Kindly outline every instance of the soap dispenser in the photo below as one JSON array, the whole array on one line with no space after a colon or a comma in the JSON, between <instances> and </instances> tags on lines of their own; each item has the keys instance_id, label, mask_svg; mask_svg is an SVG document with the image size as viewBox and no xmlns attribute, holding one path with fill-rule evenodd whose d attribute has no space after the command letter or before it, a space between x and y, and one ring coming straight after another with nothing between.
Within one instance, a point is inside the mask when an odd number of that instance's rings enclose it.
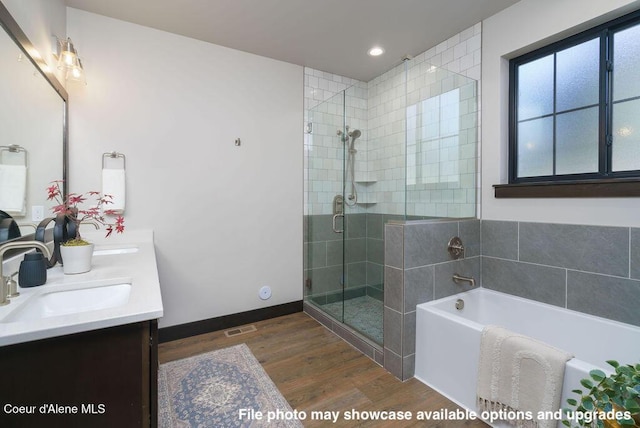
<instances>
[{"instance_id":1,"label":"soap dispenser","mask_svg":"<svg viewBox=\"0 0 640 428\"><path fill-rule=\"evenodd\" d=\"M25 254L24 259L20 264L18 281L20 286L24 288L27 287L32 287L42 285L47 281L47 262L42 253L38 252L31 253Z\"/></svg>"}]
</instances>

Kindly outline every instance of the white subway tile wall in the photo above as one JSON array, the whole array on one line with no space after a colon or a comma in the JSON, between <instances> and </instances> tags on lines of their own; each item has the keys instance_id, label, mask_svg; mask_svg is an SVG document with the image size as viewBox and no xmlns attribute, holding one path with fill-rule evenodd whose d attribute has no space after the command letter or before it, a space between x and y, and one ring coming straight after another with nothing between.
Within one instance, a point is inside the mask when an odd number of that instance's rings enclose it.
<instances>
[{"instance_id":1,"label":"white subway tile wall","mask_svg":"<svg viewBox=\"0 0 640 428\"><path fill-rule=\"evenodd\" d=\"M356 144L355 171L366 171L367 141L367 92L366 83L316 70L305 68L305 84L316 84L319 88L305 87L305 104L313 107L305 109L304 158L305 186L305 215L330 214L333 210L332 203L334 196L343 193L343 172L346 160L346 147L337 131L345 132L345 125L352 129L359 129L362 133ZM364 212L364 208L355 205L350 212ZM358 198L366 199L366 192L358 189ZM339 92L332 92L337 87Z\"/></svg>"},{"instance_id":2,"label":"white subway tile wall","mask_svg":"<svg viewBox=\"0 0 640 428\"><path fill-rule=\"evenodd\" d=\"M305 132L305 214L331 214L333 196L342 193L343 168L347 158L344 145L336 133L346 125L363 133L356 143L356 183L359 205L348 208L349 212L359 212L436 217L474 217L478 206L480 134L479 125L480 88L477 84L481 76L481 24L480 22L367 83L305 67L305 125L313 123L312 133Z\"/></svg>"}]
</instances>

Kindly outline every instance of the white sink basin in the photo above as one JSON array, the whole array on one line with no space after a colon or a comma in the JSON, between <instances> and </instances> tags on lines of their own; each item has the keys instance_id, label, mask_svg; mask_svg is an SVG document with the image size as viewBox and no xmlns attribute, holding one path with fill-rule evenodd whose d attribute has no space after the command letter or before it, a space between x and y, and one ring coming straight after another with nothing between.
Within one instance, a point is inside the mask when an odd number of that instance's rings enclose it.
<instances>
[{"instance_id":1,"label":"white sink basin","mask_svg":"<svg viewBox=\"0 0 640 428\"><path fill-rule=\"evenodd\" d=\"M128 302L131 289L131 283L119 283L71 290L48 292L33 296L18 309L7 316L2 322L14 322L27 321L97 310L111 308L123 305Z\"/></svg>"},{"instance_id":2,"label":"white sink basin","mask_svg":"<svg viewBox=\"0 0 640 428\"><path fill-rule=\"evenodd\" d=\"M127 254L134 253L138 252L139 248L134 246L130 247L108 247L98 247L94 250L93 255L96 256L106 255L123 254Z\"/></svg>"}]
</instances>

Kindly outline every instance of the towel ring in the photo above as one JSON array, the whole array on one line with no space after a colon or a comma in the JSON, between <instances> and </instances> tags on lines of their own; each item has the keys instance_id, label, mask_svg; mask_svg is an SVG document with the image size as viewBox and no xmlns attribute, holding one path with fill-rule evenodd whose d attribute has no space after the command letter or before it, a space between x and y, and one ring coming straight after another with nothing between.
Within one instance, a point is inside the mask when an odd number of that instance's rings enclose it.
<instances>
[{"instance_id":1,"label":"towel ring","mask_svg":"<svg viewBox=\"0 0 640 428\"><path fill-rule=\"evenodd\" d=\"M0 152L19 153L23 153L24 155L24 166L28 166L28 153L26 149L21 146L16 144L11 144L13 145L5 146L0 146ZM2 157L1 153L0 156L0 162L2 158Z\"/></svg>"},{"instance_id":2,"label":"towel ring","mask_svg":"<svg viewBox=\"0 0 640 428\"><path fill-rule=\"evenodd\" d=\"M107 159L116 159L121 158L122 160L122 169L126 169L126 158L124 154L113 151L108 153L103 153L102 158L102 168L105 169L105 163Z\"/></svg>"}]
</instances>

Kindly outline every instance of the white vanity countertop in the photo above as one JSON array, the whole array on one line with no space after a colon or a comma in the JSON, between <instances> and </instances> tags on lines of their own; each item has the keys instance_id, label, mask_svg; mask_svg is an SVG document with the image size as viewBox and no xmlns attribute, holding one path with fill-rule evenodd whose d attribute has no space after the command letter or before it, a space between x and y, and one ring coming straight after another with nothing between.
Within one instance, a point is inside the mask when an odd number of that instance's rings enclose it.
<instances>
[{"instance_id":1,"label":"white vanity countertop","mask_svg":"<svg viewBox=\"0 0 640 428\"><path fill-rule=\"evenodd\" d=\"M31 341L160 318L163 314L163 309L153 241L153 234L151 230L128 230L122 234L104 238L104 231L84 232L83 237L95 244L91 271L82 274L70 275L63 274L61 265L57 265L47 271L47 282L41 286L26 288L19 288L20 296L10 299L11 303L0 307L0 346ZM40 297L44 294L119 283L131 284L129 297L127 302L111 308L82 311L75 313L31 319L13 321L14 316L29 306L30 300ZM102 251L103 255L96 255L101 250L117 250L115 251Z\"/></svg>"}]
</instances>

